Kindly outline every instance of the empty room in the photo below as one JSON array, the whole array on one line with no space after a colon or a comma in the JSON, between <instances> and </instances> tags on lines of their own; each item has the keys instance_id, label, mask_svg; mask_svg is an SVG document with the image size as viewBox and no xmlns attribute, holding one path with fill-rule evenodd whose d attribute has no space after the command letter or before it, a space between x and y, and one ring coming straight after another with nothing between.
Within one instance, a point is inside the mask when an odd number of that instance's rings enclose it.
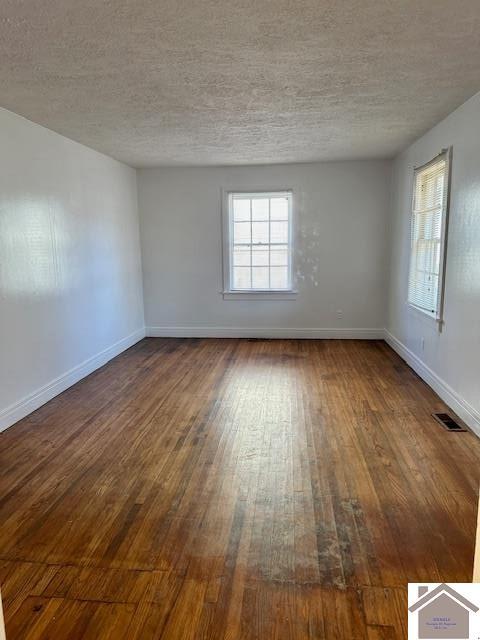
<instances>
[{"instance_id":1,"label":"empty room","mask_svg":"<svg viewBox=\"0 0 480 640\"><path fill-rule=\"evenodd\" d=\"M84 0L0 0L0 640L384 640L480 637L480 531L477 527L480 477L480 10L479 0L296 0Z\"/></svg>"}]
</instances>

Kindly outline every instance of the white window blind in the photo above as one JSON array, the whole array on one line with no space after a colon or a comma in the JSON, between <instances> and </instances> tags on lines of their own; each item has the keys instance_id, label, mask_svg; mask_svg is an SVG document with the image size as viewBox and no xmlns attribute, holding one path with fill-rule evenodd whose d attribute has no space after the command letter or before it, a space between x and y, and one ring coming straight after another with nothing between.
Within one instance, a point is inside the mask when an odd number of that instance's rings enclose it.
<instances>
[{"instance_id":1,"label":"white window blind","mask_svg":"<svg viewBox=\"0 0 480 640\"><path fill-rule=\"evenodd\" d=\"M230 291L291 291L291 192L274 192L272 193L229 193L229 257Z\"/></svg>"},{"instance_id":2,"label":"white window blind","mask_svg":"<svg viewBox=\"0 0 480 640\"><path fill-rule=\"evenodd\" d=\"M443 293L443 277L446 236L448 191L448 178L449 162L448 153L444 152L428 164L415 170L414 183L413 206L411 225L411 248L408 293L408 300L410 304L435 318L440 319Z\"/></svg>"}]
</instances>

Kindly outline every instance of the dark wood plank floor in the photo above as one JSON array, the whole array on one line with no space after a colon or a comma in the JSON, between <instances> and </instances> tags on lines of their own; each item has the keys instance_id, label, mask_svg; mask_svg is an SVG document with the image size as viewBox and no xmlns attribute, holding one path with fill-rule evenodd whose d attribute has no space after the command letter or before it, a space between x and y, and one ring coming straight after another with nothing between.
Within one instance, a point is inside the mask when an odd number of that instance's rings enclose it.
<instances>
[{"instance_id":1,"label":"dark wood plank floor","mask_svg":"<svg viewBox=\"0 0 480 640\"><path fill-rule=\"evenodd\" d=\"M406 637L406 582L469 581L472 573L477 499L480 476L480 441L470 433L447 433L430 417L431 410L445 410L443 402L382 342L338 341L146 339L0 436L0 577L8 639L211 639L373 639Z\"/></svg>"}]
</instances>

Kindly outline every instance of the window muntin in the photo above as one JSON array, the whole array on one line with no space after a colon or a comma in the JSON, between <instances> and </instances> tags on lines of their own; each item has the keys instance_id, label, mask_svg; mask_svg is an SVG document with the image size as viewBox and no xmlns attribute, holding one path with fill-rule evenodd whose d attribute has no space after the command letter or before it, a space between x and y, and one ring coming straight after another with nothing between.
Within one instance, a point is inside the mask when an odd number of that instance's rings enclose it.
<instances>
[{"instance_id":1,"label":"window muntin","mask_svg":"<svg viewBox=\"0 0 480 640\"><path fill-rule=\"evenodd\" d=\"M443 299L443 274L445 265L449 174L449 152L444 152L431 162L415 171L414 180L413 206L411 224L411 247L408 290L408 303L437 320L441 320Z\"/></svg>"},{"instance_id":2,"label":"window muntin","mask_svg":"<svg viewBox=\"0 0 480 640\"><path fill-rule=\"evenodd\" d=\"M292 192L272 192L270 193L230 193L228 200L229 230L229 290L233 292L278 291L291 291L292 287L291 277L292 247L291 239L292 205Z\"/></svg>"}]
</instances>

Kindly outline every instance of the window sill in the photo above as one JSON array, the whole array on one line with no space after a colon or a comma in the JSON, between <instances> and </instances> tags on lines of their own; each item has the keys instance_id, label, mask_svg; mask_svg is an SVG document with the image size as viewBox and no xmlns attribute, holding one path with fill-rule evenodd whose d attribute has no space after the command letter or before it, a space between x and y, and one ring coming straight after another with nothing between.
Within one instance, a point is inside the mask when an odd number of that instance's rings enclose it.
<instances>
[{"instance_id":1,"label":"window sill","mask_svg":"<svg viewBox=\"0 0 480 640\"><path fill-rule=\"evenodd\" d=\"M295 300L299 292L292 290L284 291L223 291L222 294L224 300Z\"/></svg>"},{"instance_id":2,"label":"window sill","mask_svg":"<svg viewBox=\"0 0 480 640\"><path fill-rule=\"evenodd\" d=\"M440 331L444 323L444 320L429 312L415 305L408 301L406 301L406 305L408 309L420 318L427 321L429 324L437 326Z\"/></svg>"}]
</instances>

